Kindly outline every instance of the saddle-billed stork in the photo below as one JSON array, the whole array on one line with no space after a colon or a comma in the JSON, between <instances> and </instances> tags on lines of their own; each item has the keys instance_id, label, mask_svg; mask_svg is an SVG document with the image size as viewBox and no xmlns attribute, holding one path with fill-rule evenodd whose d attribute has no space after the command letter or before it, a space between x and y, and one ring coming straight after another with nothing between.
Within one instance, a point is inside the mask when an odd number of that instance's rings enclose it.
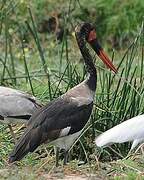
<instances>
[{"instance_id":1,"label":"saddle-billed stork","mask_svg":"<svg viewBox=\"0 0 144 180\"><path fill-rule=\"evenodd\" d=\"M64 164L66 164L68 156L68 151L73 142L77 139L88 120L91 114L93 106L93 102L95 94L97 78L96 69L91 56L87 47L86 46L86 42L88 42L97 54L103 61L108 67L116 73L117 70L107 56L99 44L97 40L95 28L91 24L87 23L83 23L78 25L75 30L77 42L85 63L87 74L87 78L82 82L68 91L64 94L46 105L35 112L28 123L28 127L14 148L9 158L9 162L11 163L15 161L21 160L27 153L32 152L40 145L43 143L51 143L57 147L56 156L56 166L58 165L59 149L65 150L64 160Z\"/></svg>"},{"instance_id":2,"label":"saddle-billed stork","mask_svg":"<svg viewBox=\"0 0 144 180\"><path fill-rule=\"evenodd\" d=\"M105 147L112 144L117 143L121 143L131 141L133 142L131 147L130 151L134 149L138 144L144 142L144 115L139 115L137 116L125 121L118 125L108 130L100 135L96 138L95 142L98 147Z\"/></svg>"},{"instance_id":3,"label":"saddle-billed stork","mask_svg":"<svg viewBox=\"0 0 144 180\"><path fill-rule=\"evenodd\" d=\"M41 107L34 96L31 96L31 95L21 91L14 89L6 87L0 86L0 122L6 124L8 124L8 126L10 130L10 132L15 141L16 141L15 135L12 129L11 123L12 124L23 123L27 123L33 113L37 108Z\"/></svg>"}]
</instances>

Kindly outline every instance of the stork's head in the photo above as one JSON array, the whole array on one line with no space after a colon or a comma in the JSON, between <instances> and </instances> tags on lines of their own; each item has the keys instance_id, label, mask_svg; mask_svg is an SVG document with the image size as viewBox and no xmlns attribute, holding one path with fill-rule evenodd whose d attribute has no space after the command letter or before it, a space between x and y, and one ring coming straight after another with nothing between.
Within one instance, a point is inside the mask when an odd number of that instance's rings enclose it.
<instances>
[{"instance_id":1,"label":"stork's head","mask_svg":"<svg viewBox=\"0 0 144 180\"><path fill-rule=\"evenodd\" d=\"M114 66L111 61L103 50L100 44L99 44L97 39L95 27L89 23L84 23L86 22L82 23L75 28L76 36L78 42L80 46L83 45L83 44L85 40L90 44L92 48L96 53L99 57L107 66L109 68L116 73L117 71L117 70Z\"/></svg>"}]
</instances>

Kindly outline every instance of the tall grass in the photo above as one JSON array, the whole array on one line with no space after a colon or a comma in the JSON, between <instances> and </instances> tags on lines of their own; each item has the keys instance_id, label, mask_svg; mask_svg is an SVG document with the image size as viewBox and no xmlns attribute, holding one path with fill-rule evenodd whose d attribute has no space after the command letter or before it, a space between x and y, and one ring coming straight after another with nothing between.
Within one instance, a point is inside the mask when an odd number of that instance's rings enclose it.
<instances>
[{"instance_id":1,"label":"tall grass","mask_svg":"<svg viewBox=\"0 0 144 180\"><path fill-rule=\"evenodd\" d=\"M113 75L109 73L103 72L99 72L100 82L100 90L103 94L97 95L96 101L96 105L103 110L100 111L97 107L94 111L94 115L96 118L95 125L95 129L97 129L97 132L103 132L120 123L125 120L140 114L144 113L144 86L143 81L144 77L143 66L143 36L144 28L142 23L139 33L133 42L126 51L122 59L118 65L118 75ZM117 146L115 144L113 147L119 154L124 155L129 151L129 145L127 142L126 144ZM108 148L104 151L104 155L109 150ZM112 157L115 152L111 154L111 158Z\"/></svg>"}]
</instances>

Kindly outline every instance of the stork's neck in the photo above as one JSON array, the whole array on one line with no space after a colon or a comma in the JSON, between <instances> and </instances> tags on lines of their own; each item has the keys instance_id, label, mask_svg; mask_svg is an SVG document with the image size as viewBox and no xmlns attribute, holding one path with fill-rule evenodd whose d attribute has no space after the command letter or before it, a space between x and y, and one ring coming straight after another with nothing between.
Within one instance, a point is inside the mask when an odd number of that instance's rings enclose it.
<instances>
[{"instance_id":1,"label":"stork's neck","mask_svg":"<svg viewBox=\"0 0 144 180\"><path fill-rule=\"evenodd\" d=\"M88 49L85 44L87 43L83 40L79 41L78 42L78 43L81 53L83 57L86 68L87 74L87 78L85 82L86 82L89 87L92 91L95 91L96 89L97 75L95 66L93 62L93 60L90 54Z\"/></svg>"},{"instance_id":2,"label":"stork's neck","mask_svg":"<svg viewBox=\"0 0 144 180\"><path fill-rule=\"evenodd\" d=\"M96 91L96 87L97 79L96 74L94 75L88 74L87 77L86 82L85 80L86 83L90 89L90 90L95 91Z\"/></svg>"}]
</instances>

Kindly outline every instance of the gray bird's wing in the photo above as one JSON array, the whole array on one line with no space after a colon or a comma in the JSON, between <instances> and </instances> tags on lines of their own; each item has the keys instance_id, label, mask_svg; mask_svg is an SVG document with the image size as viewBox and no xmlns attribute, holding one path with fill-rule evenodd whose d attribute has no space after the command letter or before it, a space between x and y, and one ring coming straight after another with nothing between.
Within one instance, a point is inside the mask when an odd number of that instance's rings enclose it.
<instances>
[{"instance_id":1,"label":"gray bird's wing","mask_svg":"<svg viewBox=\"0 0 144 180\"><path fill-rule=\"evenodd\" d=\"M0 115L5 116L3 117L14 116L19 116L30 115L36 110L39 105L38 105L36 100L35 97L21 91L10 88L4 87L0 87Z\"/></svg>"}]
</instances>

